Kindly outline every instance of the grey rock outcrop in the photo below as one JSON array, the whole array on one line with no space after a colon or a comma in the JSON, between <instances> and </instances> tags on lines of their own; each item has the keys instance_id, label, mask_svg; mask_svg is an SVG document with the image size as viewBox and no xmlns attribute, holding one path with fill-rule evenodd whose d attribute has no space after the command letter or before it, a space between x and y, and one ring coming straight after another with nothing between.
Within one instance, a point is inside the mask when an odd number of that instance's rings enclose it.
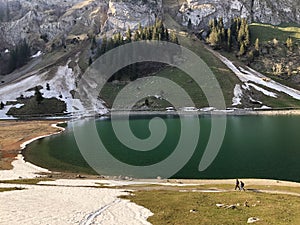
<instances>
[{"instance_id":1,"label":"grey rock outcrop","mask_svg":"<svg viewBox=\"0 0 300 225\"><path fill-rule=\"evenodd\" d=\"M35 1L25 0L8 0L6 4L0 5L2 10L0 12L6 12L2 17L2 21L0 24L0 45L0 49L7 48L13 46L22 39L28 40L32 46L36 46L41 49L41 45L45 42L50 41L58 37L66 38L70 34L77 35L86 34L91 30L95 32L100 29L102 16L106 16L107 8L107 3L104 1L88 0L84 1L80 0L65 1L53 0L39 0Z\"/></svg>"},{"instance_id":2,"label":"grey rock outcrop","mask_svg":"<svg viewBox=\"0 0 300 225\"><path fill-rule=\"evenodd\" d=\"M192 23L195 27L205 27L210 19L223 17L225 24L228 24L231 18L237 17L241 17L248 18L249 21L256 22L267 23L275 25L291 22L296 23L300 23L300 0L283 0L279 1L259 0L227 0L229 1L217 0L206 1L204 0L186 0L185 4L182 4L178 12L178 17L184 25L187 25L190 19Z\"/></svg>"},{"instance_id":3,"label":"grey rock outcrop","mask_svg":"<svg viewBox=\"0 0 300 225\"><path fill-rule=\"evenodd\" d=\"M126 30L128 26L132 29L137 28L140 22L143 26L153 25L156 17L162 17L162 0L151 0L147 1L141 0L125 0L121 1L113 0L66 0L62 1L58 0L38 0L34 1L28 0L8 0L6 1L0 1L0 52L17 44L20 40L25 39L37 50L45 48L48 41L54 43L54 45L61 45L69 39L77 38L82 39L86 38L89 33L97 34L101 32L109 32L113 33Z\"/></svg>"},{"instance_id":4,"label":"grey rock outcrop","mask_svg":"<svg viewBox=\"0 0 300 225\"><path fill-rule=\"evenodd\" d=\"M105 25L106 31L113 30L126 30L129 26L133 30L138 28L139 22L143 27L152 25L155 21L156 17L161 17L163 12L162 0L150 0L146 1L142 0L124 0L122 1L112 0L109 2L108 17Z\"/></svg>"}]
</instances>

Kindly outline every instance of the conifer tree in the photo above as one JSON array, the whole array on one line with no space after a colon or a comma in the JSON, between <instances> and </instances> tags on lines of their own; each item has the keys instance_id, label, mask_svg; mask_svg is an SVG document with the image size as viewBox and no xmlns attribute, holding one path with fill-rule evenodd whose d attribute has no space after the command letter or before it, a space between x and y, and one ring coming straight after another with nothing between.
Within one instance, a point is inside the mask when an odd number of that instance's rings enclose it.
<instances>
[{"instance_id":1,"label":"conifer tree","mask_svg":"<svg viewBox=\"0 0 300 225\"><path fill-rule=\"evenodd\" d=\"M257 38L254 45L255 51L254 52L254 56L257 56L255 57L259 56L260 48L259 38Z\"/></svg>"},{"instance_id":2,"label":"conifer tree","mask_svg":"<svg viewBox=\"0 0 300 225\"><path fill-rule=\"evenodd\" d=\"M188 29L192 29L192 23L190 18L189 18L187 26Z\"/></svg>"},{"instance_id":3,"label":"conifer tree","mask_svg":"<svg viewBox=\"0 0 300 225\"><path fill-rule=\"evenodd\" d=\"M140 39L140 35L137 29L134 33L133 37L133 41L139 41Z\"/></svg>"},{"instance_id":4,"label":"conifer tree","mask_svg":"<svg viewBox=\"0 0 300 225\"><path fill-rule=\"evenodd\" d=\"M250 44L250 37L249 24L248 26L247 21L244 28L245 29L244 33L245 31L245 38L244 43L246 47L247 45L247 48Z\"/></svg>"},{"instance_id":5,"label":"conifer tree","mask_svg":"<svg viewBox=\"0 0 300 225\"><path fill-rule=\"evenodd\" d=\"M218 25L219 29L220 29L224 28L223 17L220 17L218 20Z\"/></svg>"},{"instance_id":6,"label":"conifer tree","mask_svg":"<svg viewBox=\"0 0 300 225\"><path fill-rule=\"evenodd\" d=\"M8 63L10 72L11 72L14 70L23 66L29 61L31 52L30 49L30 48L25 39L18 44L16 46L10 53L10 58Z\"/></svg>"},{"instance_id":7,"label":"conifer tree","mask_svg":"<svg viewBox=\"0 0 300 225\"><path fill-rule=\"evenodd\" d=\"M152 40L152 35L153 31L151 27L148 27L147 30L147 34L148 38L146 39L151 40Z\"/></svg>"},{"instance_id":8,"label":"conifer tree","mask_svg":"<svg viewBox=\"0 0 300 225\"><path fill-rule=\"evenodd\" d=\"M287 49L288 47L290 51L292 51L293 45L293 41L291 37L288 37L286 41Z\"/></svg>"},{"instance_id":9,"label":"conifer tree","mask_svg":"<svg viewBox=\"0 0 300 225\"><path fill-rule=\"evenodd\" d=\"M93 36L91 42L91 50L95 49L97 46L96 38L97 37Z\"/></svg>"},{"instance_id":10,"label":"conifer tree","mask_svg":"<svg viewBox=\"0 0 300 225\"><path fill-rule=\"evenodd\" d=\"M170 40L172 43L179 44L178 39L175 33L175 32L172 31L170 35Z\"/></svg>"},{"instance_id":11,"label":"conifer tree","mask_svg":"<svg viewBox=\"0 0 300 225\"><path fill-rule=\"evenodd\" d=\"M98 46L97 53L97 57L98 57L104 54L107 50L107 39L106 35L105 35L102 40L102 42L100 48Z\"/></svg>"},{"instance_id":12,"label":"conifer tree","mask_svg":"<svg viewBox=\"0 0 300 225\"><path fill-rule=\"evenodd\" d=\"M143 30L143 29L141 25L141 23L139 23L138 26L138 31L141 37Z\"/></svg>"},{"instance_id":13,"label":"conifer tree","mask_svg":"<svg viewBox=\"0 0 300 225\"><path fill-rule=\"evenodd\" d=\"M252 49L248 54L248 58L249 62L253 62L254 58L254 54Z\"/></svg>"},{"instance_id":14,"label":"conifer tree","mask_svg":"<svg viewBox=\"0 0 300 225\"><path fill-rule=\"evenodd\" d=\"M158 32L156 27L154 27L152 33L152 40L158 40L159 38Z\"/></svg>"},{"instance_id":15,"label":"conifer tree","mask_svg":"<svg viewBox=\"0 0 300 225\"><path fill-rule=\"evenodd\" d=\"M35 98L38 104L40 104L43 100L44 99L41 92L40 93L39 89L37 85L35 88Z\"/></svg>"},{"instance_id":16,"label":"conifer tree","mask_svg":"<svg viewBox=\"0 0 300 225\"><path fill-rule=\"evenodd\" d=\"M214 20L212 19L209 20L209 25L210 29L213 29L214 25Z\"/></svg>"},{"instance_id":17,"label":"conifer tree","mask_svg":"<svg viewBox=\"0 0 300 225\"><path fill-rule=\"evenodd\" d=\"M255 50L258 51L259 51L260 48L259 39L258 37L255 42Z\"/></svg>"},{"instance_id":18,"label":"conifer tree","mask_svg":"<svg viewBox=\"0 0 300 225\"><path fill-rule=\"evenodd\" d=\"M170 41L169 32L167 28L165 31L165 39L166 41Z\"/></svg>"},{"instance_id":19,"label":"conifer tree","mask_svg":"<svg viewBox=\"0 0 300 225\"><path fill-rule=\"evenodd\" d=\"M1 111L4 107L5 106L3 102L1 101L0 105L0 109Z\"/></svg>"},{"instance_id":20,"label":"conifer tree","mask_svg":"<svg viewBox=\"0 0 300 225\"><path fill-rule=\"evenodd\" d=\"M245 46L243 42L240 47L239 54L241 56L245 54Z\"/></svg>"},{"instance_id":21,"label":"conifer tree","mask_svg":"<svg viewBox=\"0 0 300 225\"><path fill-rule=\"evenodd\" d=\"M143 30L144 36L144 40L149 40L150 32L149 34L149 30L146 26Z\"/></svg>"},{"instance_id":22,"label":"conifer tree","mask_svg":"<svg viewBox=\"0 0 300 225\"><path fill-rule=\"evenodd\" d=\"M114 42L112 38L109 38L107 42L105 52L107 52L112 49L114 48Z\"/></svg>"},{"instance_id":23,"label":"conifer tree","mask_svg":"<svg viewBox=\"0 0 300 225\"><path fill-rule=\"evenodd\" d=\"M217 48L219 47L219 44L220 40L218 31L216 27L214 27L209 36L207 40L207 41L212 47Z\"/></svg>"},{"instance_id":24,"label":"conifer tree","mask_svg":"<svg viewBox=\"0 0 300 225\"><path fill-rule=\"evenodd\" d=\"M132 37L132 33L130 28L128 25L128 28L126 32L126 41L127 43L131 42Z\"/></svg>"},{"instance_id":25,"label":"conifer tree","mask_svg":"<svg viewBox=\"0 0 300 225\"><path fill-rule=\"evenodd\" d=\"M227 47L228 51L230 51L232 46L232 41L231 28L228 28L227 33Z\"/></svg>"}]
</instances>

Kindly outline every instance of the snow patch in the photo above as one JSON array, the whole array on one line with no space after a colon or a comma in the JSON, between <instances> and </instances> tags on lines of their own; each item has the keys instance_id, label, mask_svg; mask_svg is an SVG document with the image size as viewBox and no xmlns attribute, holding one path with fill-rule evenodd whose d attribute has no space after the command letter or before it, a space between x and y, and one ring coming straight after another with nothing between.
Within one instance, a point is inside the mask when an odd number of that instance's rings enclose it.
<instances>
[{"instance_id":1,"label":"snow patch","mask_svg":"<svg viewBox=\"0 0 300 225\"><path fill-rule=\"evenodd\" d=\"M167 107L166 110L169 111L174 111L175 110L174 107Z\"/></svg>"},{"instance_id":2,"label":"snow patch","mask_svg":"<svg viewBox=\"0 0 300 225\"><path fill-rule=\"evenodd\" d=\"M1 110L0 111L0 118L3 119L17 119L15 117L6 115L9 110L11 107L9 106L3 106L5 107Z\"/></svg>"},{"instance_id":3,"label":"snow patch","mask_svg":"<svg viewBox=\"0 0 300 225\"><path fill-rule=\"evenodd\" d=\"M263 93L265 95L270 97L277 98L277 95L273 92L271 92L260 87L252 83L245 83L246 86L251 87L252 87L256 90Z\"/></svg>"},{"instance_id":4,"label":"snow patch","mask_svg":"<svg viewBox=\"0 0 300 225\"><path fill-rule=\"evenodd\" d=\"M242 105L241 104L241 99L243 95L243 93L240 85L238 84L236 84L234 90L234 96L232 100L232 106Z\"/></svg>"},{"instance_id":5,"label":"snow patch","mask_svg":"<svg viewBox=\"0 0 300 225\"><path fill-rule=\"evenodd\" d=\"M182 111L191 112L199 111L198 110L198 109L194 107L185 107L181 108Z\"/></svg>"},{"instance_id":6,"label":"snow patch","mask_svg":"<svg viewBox=\"0 0 300 225\"><path fill-rule=\"evenodd\" d=\"M256 100L251 97L249 97L250 101L253 103L264 104L260 101Z\"/></svg>"},{"instance_id":7,"label":"snow patch","mask_svg":"<svg viewBox=\"0 0 300 225\"><path fill-rule=\"evenodd\" d=\"M22 107L23 106L25 105L23 104L17 104L12 107L14 107L18 109Z\"/></svg>"},{"instance_id":8,"label":"snow patch","mask_svg":"<svg viewBox=\"0 0 300 225\"><path fill-rule=\"evenodd\" d=\"M31 58L36 58L42 55L43 53L40 51L37 52L37 53L31 56Z\"/></svg>"},{"instance_id":9,"label":"snow patch","mask_svg":"<svg viewBox=\"0 0 300 225\"><path fill-rule=\"evenodd\" d=\"M12 163L13 169L11 170L1 170L0 173L0 180L10 180L17 179L21 178L26 179L39 177L40 176L36 174L42 172L46 173L51 172L46 169L42 168L41 168L30 163L24 161L24 159L22 155L20 153Z\"/></svg>"},{"instance_id":10,"label":"snow patch","mask_svg":"<svg viewBox=\"0 0 300 225\"><path fill-rule=\"evenodd\" d=\"M71 92L72 90L76 91L76 75L72 69L68 67L69 61L65 66L59 66L55 75L49 81L49 71L41 74L35 74L31 76L18 81L18 82L5 85L0 87L0 91L1 101L5 102L10 101L15 101L18 97L22 96L27 97L31 97L34 95L34 91L28 91L28 89L33 88L40 85L44 88L39 91L43 94L43 98L50 98L54 97L61 100L65 102L67 106L67 112L69 113L73 112L74 114L79 113L82 115L86 115L86 110L79 99L73 99ZM103 114L107 112L107 109L102 104L101 100L97 99L93 101L95 113ZM16 105L12 105L6 106L4 110L0 110L0 118L9 118L5 115L11 107L16 107ZM17 105L17 107L21 107L21 105Z\"/></svg>"},{"instance_id":11,"label":"snow patch","mask_svg":"<svg viewBox=\"0 0 300 225\"><path fill-rule=\"evenodd\" d=\"M1 222L4 224L19 224L21 220L23 224L108 224L124 224L147 225L151 224L146 219L154 214L151 211L143 207L126 200L118 198L121 195L128 195L129 193L119 189L108 189L102 188L80 187L49 186L41 185L17 185L17 187L25 188L26 190L3 192L0 193L0 202ZM14 184L0 184L1 187L16 187Z\"/></svg>"},{"instance_id":12,"label":"snow patch","mask_svg":"<svg viewBox=\"0 0 300 225\"><path fill-rule=\"evenodd\" d=\"M273 109L271 107L264 105L262 107L258 108L253 108L256 109Z\"/></svg>"},{"instance_id":13,"label":"snow patch","mask_svg":"<svg viewBox=\"0 0 300 225\"><path fill-rule=\"evenodd\" d=\"M205 112L213 111L217 109L213 107L203 107L205 108L201 108L200 111Z\"/></svg>"},{"instance_id":14,"label":"snow patch","mask_svg":"<svg viewBox=\"0 0 300 225\"><path fill-rule=\"evenodd\" d=\"M281 84L270 79L271 80L264 80L265 76L258 72L248 67L245 69L241 67L239 69L229 60L225 57L218 53L213 51L213 55L214 53L228 68L232 70L241 81L245 83L249 81L269 88L286 94L294 98L295 99L300 100L300 91ZM263 92L264 94L271 95L271 97L274 97L274 93L265 90L259 87L258 87L259 91ZM255 87L254 88L253 84L251 85L254 89L258 86Z\"/></svg>"}]
</instances>

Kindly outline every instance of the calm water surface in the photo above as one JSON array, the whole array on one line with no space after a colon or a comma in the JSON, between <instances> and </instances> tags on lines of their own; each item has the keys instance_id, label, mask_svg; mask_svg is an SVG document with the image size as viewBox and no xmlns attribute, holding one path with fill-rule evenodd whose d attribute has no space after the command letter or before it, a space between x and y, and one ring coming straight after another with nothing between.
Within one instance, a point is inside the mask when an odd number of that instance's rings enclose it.
<instances>
[{"instance_id":1,"label":"calm water surface","mask_svg":"<svg viewBox=\"0 0 300 225\"><path fill-rule=\"evenodd\" d=\"M249 178L267 178L296 181L300 182L300 116L227 116L227 126L225 138L219 153L208 169L202 172L198 172L198 166L209 137L211 120L211 116L199 116L201 130L198 145L192 157L186 165L178 172L173 176L177 178L234 178L238 177ZM84 173L95 173L84 160L76 144L72 127L75 126L83 129L91 124L96 122L93 120L80 121L70 122L65 132L61 134L45 138L32 143L28 146L25 152L25 158L33 163L46 168L54 170L79 172ZM121 161L132 165L141 166L150 165L165 159L170 155L177 145L180 134L181 123L179 118L175 116L161 116L167 126L168 131L166 136L162 143L156 148L147 152L133 151L122 144L114 134L110 118L96 120L98 133L105 146L114 157ZM130 124L132 131L136 137L143 139L149 137L150 133L148 128L150 119L154 116L139 116L130 119ZM101 174L112 175L125 175L134 176L134 174L128 174L121 168L110 168L110 165L104 162L99 159ZM192 116L183 119L194 121L199 118Z\"/></svg>"}]
</instances>

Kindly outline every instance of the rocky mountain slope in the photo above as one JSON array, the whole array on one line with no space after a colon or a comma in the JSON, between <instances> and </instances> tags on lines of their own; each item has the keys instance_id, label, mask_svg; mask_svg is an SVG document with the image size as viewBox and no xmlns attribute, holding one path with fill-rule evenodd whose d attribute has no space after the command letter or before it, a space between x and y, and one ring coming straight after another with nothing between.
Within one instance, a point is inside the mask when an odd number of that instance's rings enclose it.
<instances>
[{"instance_id":1,"label":"rocky mountain slope","mask_svg":"<svg viewBox=\"0 0 300 225\"><path fill-rule=\"evenodd\" d=\"M236 17L244 17L249 18L250 21L255 22L267 23L271 24L276 25L283 23L288 22L300 23L300 1L298 0L270 1L272 0L227 0L229 1L217 0L206 1L204 0L186 0L180 6L177 16L182 22L183 24L187 25L188 21L191 20L192 24L197 27L205 27L208 23L209 19L216 17L216 18L223 17L226 24L229 22L231 18Z\"/></svg>"},{"instance_id":2,"label":"rocky mountain slope","mask_svg":"<svg viewBox=\"0 0 300 225\"><path fill-rule=\"evenodd\" d=\"M132 29L137 28L139 21L143 27L153 23L156 17L162 17L163 13L163 0L151 0L147 1L139 0L125 0L121 1L117 0L66 0L62 1L56 0L38 0L34 1L26 0L0 0L0 52L12 47L22 39L27 39L32 45L34 50L49 47L55 39L58 44L66 39L75 37L86 38L86 34L93 33L108 32L112 30L125 30L128 26ZM187 24L190 18L193 25L197 27L203 27L207 24L209 19L216 17L223 17L226 23L232 18L236 16L248 17L252 21L274 24L279 24L285 22L291 22L300 23L300 0L294 0L275 1L265 0L231 0L227 1L215 0L208 1L200 0L182 0L180 1L174 1L175 8L174 13L183 24Z\"/></svg>"},{"instance_id":3,"label":"rocky mountain slope","mask_svg":"<svg viewBox=\"0 0 300 225\"><path fill-rule=\"evenodd\" d=\"M52 40L61 36L65 36L72 32L77 35L76 28L80 25L76 25L78 18L82 24L83 22L85 29L81 32L86 32L91 28L90 24L96 24L96 15L91 16L90 14L92 9L97 6L101 6L95 1L85 1L84 3L79 0L67 1L61 1L53 0L47 1L41 0L32 2L27 0L21 1L14 1L10 0L1 8L3 13L5 7L7 8L3 21L0 25L0 38L5 41L1 43L0 49L12 47L22 39L26 39L35 48L41 48L45 47L45 44Z\"/></svg>"},{"instance_id":4,"label":"rocky mountain slope","mask_svg":"<svg viewBox=\"0 0 300 225\"><path fill-rule=\"evenodd\" d=\"M129 27L132 29L137 28L139 22L144 26L151 25L155 21L155 17L160 17L162 13L162 1L153 0L149 1L135 0L137 1L120 1L112 0L108 1L104 0L100 1L96 0L67 0L63 1L55 0L40 0L36 1L24 0L9 0L0 2L0 51L12 47L22 39L28 40L35 49L49 46L48 42L52 43L56 38L59 42L63 42L70 38L77 37L83 39L87 38L87 34L97 34L101 32L106 32L120 30L125 30Z\"/></svg>"},{"instance_id":5,"label":"rocky mountain slope","mask_svg":"<svg viewBox=\"0 0 300 225\"><path fill-rule=\"evenodd\" d=\"M66 113L74 111L84 113L85 110L79 101L73 99L77 83L84 71L83 67L87 64L89 56L94 54L90 49L90 40L95 36L100 36L105 33L108 36L119 31L125 32L129 26L133 30L137 28L140 22L143 26L149 26L154 24L156 18L162 17L162 0L157 0L145 1L141 0L131 1L120 1L112 0L108 1L86 0L66 0L62 1L54 0L40 0L32 2L31 0L9 0L0 2L0 75L7 65L10 53L21 40L25 39L30 45L33 58L25 67L15 71L11 74L1 77L0 92L0 101L3 101L7 105L0 113L4 114L8 112L11 107L19 108L23 106L22 98L34 98L34 87L39 85L41 94L46 98L55 98L66 103ZM95 106L100 112L105 112L105 107L100 99L95 99Z\"/></svg>"},{"instance_id":6,"label":"rocky mountain slope","mask_svg":"<svg viewBox=\"0 0 300 225\"><path fill-rule=\"evenodd\" d=\"M200 0L180 0L176 1L166 0L62 0L0 0L0 75L7 64L10 53L19 42L24 39L30 44L33 59L24 67L0 78L0 101L9 102L16 107L22 107L22 102L10 102L22 97L32 97L35 93L31 90L36 86L42 87L41 91L47 99L54 97L66 103L66 112L76 111L81 112L85 110L81 104L73 99L78 80L84 72L83 68L88 66L89 57L95 54L91 48L91 42L94 36L99 44L104 34L108 36L118 32L124 33L129 26L134 31L139 25L146 26L153 25L156 18L164 18L165 12L169 13L180 23L186 25L190 19L195 29L204 27L210 19L216 17L224 17L225 23L235 16L247 17L252 21L275 24L286 22L300 23L300 17L299 0L272 1L268 0L231 0L227 1L215 0L208 1ZM104 103L100 100L95 102L95 108L105 111ZM5 107L4 113L8 112L9 107ZM51 86L47 91L47 84Z\"/></svg>"}]
</instances>

